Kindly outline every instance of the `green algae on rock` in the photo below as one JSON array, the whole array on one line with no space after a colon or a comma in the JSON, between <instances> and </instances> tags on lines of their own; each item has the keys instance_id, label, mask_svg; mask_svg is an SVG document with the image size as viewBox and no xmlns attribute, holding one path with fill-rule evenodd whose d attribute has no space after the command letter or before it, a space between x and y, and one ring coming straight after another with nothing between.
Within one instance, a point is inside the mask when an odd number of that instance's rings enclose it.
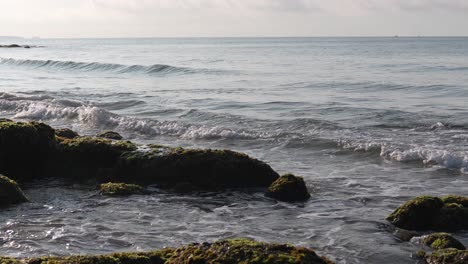
<instances>
[{"instance_id":1,"label":"green algae on rock","mask_svg":"<svg viewBox=\"0 0 468 264\"><path fill-rule=\"evenodd\" d=\"M37 258L22 260L10 258L0 258L0 263L15 264L23 263L34 264L66 264L70 263L79 264L184 264L188 263L193 264L215 263L232 264L305 264L330 264L334 263L325 257L318 256L314 251L306 248L280 244L274 244L266 243L245 239L232 239L210 243L197 243L178 248L168 248L156 251L148 252L124 253L96 256L47 257Z\"/></svg>"},{"instance_id":2,"label":"green algae on rock","mask_svg":"<svg viewBox=\"0 0 468 264\"><path fill-rule=\"evenodd\" d=\"M95 137L111 139L116 140L122 140L123 138L119 133L112 131L106 131L104 132L99 134Z\"/></svg>"},{"instance_id":3,"label":"green algae on rock","mask_svg":"<svg viewBox=\"0 0 468 264\"><path fill-rule=\"evenodd\" d=\"M110 183L105 183L100 185L100 190L101 194L108 195L118 196L122 196L136 194L144 194L145 192L142 186L137 185L133 184L118 183L114 183L108 182Z\"/></svg>"},{"instance_id":4,"label":"green algae on rock","mask_svg":"<svg viewBox=\"0 0 468 264\"><path fill-rule=\"evenodd\" d=\"M136 145L128 141L113 141L105 138L83 137L78 137L71 139L62 139L58 141L57 152L53 164L49 164L50 171L57 170L54 174L62 175L66 175L73 178L90 179L98 177L98 173L106 169L110 169L114 167L120 155L126 152L134 151L137 149Z\"/></svg>"},{"instance_id":5,"label":"green algae on rock","mask_svg":"<svg viewBox=\"0 0 468 264\"><path fill-rule=\"evenodd\" d=\"M450 249L444 249L435 251L431 253L425 255L424 258L428 264L467 264L468 262L468 250L461 250L453 248L448 248Z\"/></svg>"},{"instance_id":6,"label":"green algae on rock","mask_svg":"<svg viewBox=\"0 0 468 264\"><path fill-rule=\"evenodd\" d=\"M401 206L392 213L387 218L391 223L400 228L411 230L417 230L454 231L464 229L468 229L468 207L463 206L466 197L458 196L447 196L442 198L427 196L421 196L407 202ZM457 201L462 203L456 203Z\"/></svg>"},{"instance_id":7,"label":"green algae on rock","mask_svg":"<svg viewBox=\"0 0 468 264\"><path fill-rule=\"evenodd\" d=\"M289 202L304 201L309 199L310 195L308 191L304 181L302 177L298 177L291 174L287 174L280 177L273 182L269 187L265 195L268 197L274 198L281 201Z\"/></svg>"},{"instance_id":8,"label":"green algae on rock","mask_svg":"<svg viewBox=\"0 0 468 264\"><path fill-rule=\"evenodd\" d=\"M72 130L67 128L62 128L60 129L55 129L55 134L56 136L64 138L71 139L78 137L79 137L79 134Z\"/></svg>"},{"instance_id":9,"label":"green algae on rock","mask_svg":"<svg viewBox=\"0 0 468 264\"><path fill-rule=\"evenodd\" d=\"M22 123L0 118L0 173L5 173L15 180L26 181L42 177L53 177L68 178L85 181L134 183L143 185L156 184L160 186L180 190L224 190L230 188L266 188L280 176L267 164L244 154L228 150L194 149L175 148L155 145L137 146L129 141L115 141L107 138L87 137L76 136L74 132L69 130L55 130L46 124L35 122Z\"/></svg>"},{"instance_id":10,"label":"green algae on rock","mask_svg":"<svg viewBox=\"0 0 468 264\"><path fill-rule=\"evenodd\" d=\"M15 181L12 180L5 176L1 175L0 176L0 207L3 207L20 203L27 202L28 200L24 194Z\"/></svg>"},{"instance_id":11,"label":"green algae on rock","mask_svg":"<svg viewBox=\"0 0 468 264\"><path fill-rule=\"evenodd\" d=\"M113 174L116 178L110 180L143 184L160 184L171 188L180 183L187 183L197 188L215 190L230 188L242 188L265 187L269 186L279 175L267 164L244 154L228 150L194 149L172 148L163 147L161 148L153 148L149 151L143 152L129 152L125 153L121 156Z\"/></svg>"},{"instance_id":12,"label":"green algae on rock","mask_svg":"<svg viewBox=\"0 0 468 264\"><path fill-rule=\"evenodd\" d=\"M450 248L461 249L459 250L464 250L466 249L464 245L459 241L448 234L446 233L432 233L432 234L425 236L422 237L421 242L422 244L426 245L435 250Z\"/></svg>"},{"instance_id":13,"label":"green algae on rock","mask_svg":"<svg viewBox=\"0 0 468 264\"><path fill-rule=\"evenodd\" d=\"M16 180L30 179L39 175L43 172L45 161L50 159L55 149L55 133L54 129L47 125L42 123L34 122L22 123L24 122L14 122L3 118L0 122L0 173L3 173Z\"/></svg>"}]
</instances>

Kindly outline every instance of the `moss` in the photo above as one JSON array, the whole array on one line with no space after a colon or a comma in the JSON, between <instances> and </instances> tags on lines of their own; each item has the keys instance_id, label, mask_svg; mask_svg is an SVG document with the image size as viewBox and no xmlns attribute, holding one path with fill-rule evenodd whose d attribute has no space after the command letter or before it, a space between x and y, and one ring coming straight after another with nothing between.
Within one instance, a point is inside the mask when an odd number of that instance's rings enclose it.
<instances>
[{"instance_id":1,"label":"moss","mask_svg":"<svg viewBox=\"0 0 468 264\"><path fill-rule=\"evenodd\" d=\"M463 206L463 202L454 204L452 198L448 199L448 198L441 199L436 197L426 196L421 196L407 202L397 209L390 215L387 218L391 223L400 228L411 230L425 230L448 231L454 231L468 228L468 208ZM458 197L457 201L463 200L462 197Z\"/></svg>"},{"instance_id":2,"label":"moss","mask_svg":"<svg viewBox=\"0 0 468 264\"><path fill-rule=\"evenodd\" d=\"M274 198L281 201L292 202L309 200L310 196L304 181L302 177L298 177L291 174L287 174L280 177L271 184L268 189L265 195L269 197Z\"/></svg>"},{"instance_id":3,"label":"moss","mask_svg":"<svg viewBox=\"0 0 468 264\"><path fill-rule=\"evenodd\" d=\"M444 249L435 251L430 254L426 254L425 260L426 258L427 263L432 264L464 264L468 263L468 251L466 250L460 250L452 248L448 248L450 249Z\"/></svg>"},{"instance_id":4,"label":"moss","mask_svg":"<svg viewBox=\"0 0 468 264\"><path fill-rule=\"evenodd\" d=\"M190 184L193 188L216 190L228 188L268 187L279 175L269 166L263 162L252 158L244 154L228 150L224 150L171 148L153 148L149 151L145 152L129 152L125 153L120 157L119 162L114 171L113 176L110 180L143 184L157 184L171 188L181 183L185 183Z\"/></svg>"},{"instance_id":5,"label":"moss","mask_svg":"<svg viewBox=\"0 0 468 264\"><path fill-rule=\"evenodd\" d=\"M119 133L112 131L108 131L101 133L96 136L97 137L110 139L117 140L122 140L123 138Z\"/></svg>"},{"instance_id":6,"label":"moss","mask_svg":"<svg viewBox=\"0 0 468 264\"><path fill-rule=\"evenodd\" d=\"M11 205L21 203L29 201L28 200L16 182L2 175L0 175L0 207L3 207Z\"/></svg>"},{"instance_id":7,"label":"moss","mask_svg":"<svg viewBox=\"0 0 468 264\"><path fill-rule=\"evenodd\" d=\"M145 192L143 188L143 187L134 184L116 183L106 183L100 185L100 190L102 194L107 195L125 195L140 194L144 194Z\"/></svg>"},{"instance_id":8,"label":"moss","mask_svg":"<svg viewBox=\"0 0 468 264\"><path fill-rule=\"evenodd\" d=\"M15 180L30 180L37 177L50 177L69 178L87 181L136 183L144 185L149 184L157 184L161 186L185 191L198 189L217 190L223 190L227 188L266 188L280 176L267 164L242 153L226 150L172 148L163 146L153 145L138 149L136 145L129 141L114 141L106 138L86 137L76 137L68 131L55 130L45 124L35 122L23 123L0 119L0 173L6 173Z\"/></svg>"},{"instance_id":9,"label":"moss","mask_svg":"<svg viewBox=\"0 0 468 264\"><path fill-rule=\"evenodd\" d=\"M125 253L96 256L47 257L28 259L24 262L31 264L66 264L70 263L79 264L184 264L188 263L193 264L217 263L230 264L287 264L291 263L324 264L333 264L328 258L318 256L315 252L309 249L287 245L263 243L245 239L233 239L209 243L193 244L175 249L170 248L157 251L132 253ZM9 258L5 258L6 264L13 264L22 263L15 259ZM0 263L4 260L0 258Z\"/></svg>"},{"instance_id":10,"label":"moss","mask_svg":"<svg viewBox=\"0 0 468 264\"><path fill-rule=\"evenodd\" d=\"M468 197L453 195L449 195L441 198L442 201L446 204L452 204L450 203L458 204L464 207L468 207Z\"/></svg>"},{"instance_id":11,"label":"moss","mask_svg":"<svg viewBox=\"0 0 468 264\"><path fill-rule=\"evenodd\" d=\"M56 145L54 129L42 123L34 122L22 123L24 122L14 122L4 119L0 120L0 172L10 176L13 179L17 180L30 179L44 173L44 162L50 158L55 149Z\"/></svg>"},{"instance_id":12,"label":"moss","mask_svg":"<svg viewBox=\"0 0 468 264\"><path fill-rule=\"evenodd\" d=\"M422 238L421 243L428 246L433 249L437 250L439 249L454 248L462 250L466 250L463 244L448 234L446 233L433 233Z\"/></svg>"},{"instance_id":13,"label":"moss","mask_svg":"<svg viewBox=\"0 0 468 264\"><path fill-rule=\"evenodd\" d=\"M56 157L53 159L53 163L49 164L50 172L57 170L53 173L62 177L67 176L67 177L87 179L94 178L98 179L103 171L112 169L118 161L119 157L122 153L134 151L137 149L136 145L128 141L113 141L105 138L83 137L79 137L71 139L62 139L59 143Z\"/></svg>"},{"instance_id":14,"label":"moss","mask_svg":"<svg viewBox=\"0 0 468 264\"><path fill-rule=\"evenodd\" d=\"M67 139L72 139L80 136L79 135L79 134L72 130L67 128L63 128L61 129L57 129L55 130L55 134L58 138L59 137Z\"/></svg>"}]
</instances>

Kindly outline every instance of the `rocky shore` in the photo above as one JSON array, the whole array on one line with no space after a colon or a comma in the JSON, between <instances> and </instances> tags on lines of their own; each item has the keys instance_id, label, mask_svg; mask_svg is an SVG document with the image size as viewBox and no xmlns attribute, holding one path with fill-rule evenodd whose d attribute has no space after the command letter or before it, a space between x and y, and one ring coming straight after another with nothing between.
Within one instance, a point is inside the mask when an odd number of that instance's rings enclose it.
<instances>
[{"instance_id":1,"label":"rocky shore","mask_svg":"<svg viewBox=\"0 0 468 264\"><path fill-rule=\"evenodd\" d=\"M282 264L295 263L322 264L329 264L334 263L324 257L318 256L315 252L309 249L300 247L295 247L288 245L263 243L245 239L232 239L209 243L193 244L178 248L168 248L156 251L147 252L122 253L109 255L91 256L49 257L26 259L0 258L0 263L9 264L19 264L23 263L32 264L95 264L154 264L217 263L233 264L242 263Z\"/></svg>"},{"instance_id":2,"label":"rocky shore","mask_svg":"<svg viewBox=\"0 0 468 264\"><path fill-rule=\"evenodd\" d=\"M275 200L286 202L305 202L311 197L303 178L290 174L281 176L264 162L240 153L229 150L197 149L188 149L158 145L141 145L125 140L116 132L108 131L95 136L81 136L69 129L55 129L43 123L35 122L17 122L6 119L0 119L0 175L0 207L10 206L29 201L20 188L22 184L42 178L61 178L74 181L95 184L102 195L121 196L148 194L147 185L155 185L175 194L204 191L249 190L264 192L265 196ZM0 263L90 263L284 263L333 263L326 258L317 255L309 249L285 245L263 243L242 239L235 239L212 243L194 244L175 249L170 248L157 251L94 256L50 257L27 259L0 258ZM433 231L454 232L468 229L468 197L449 195L443 197L421 196L406 202L388 216L387 220L405 235L403 240L420 244L421 250L415 254L421 261L431 264L468 263L468 252L463 244L447 233L432 233Z\"/></svg>"}]
</instances>

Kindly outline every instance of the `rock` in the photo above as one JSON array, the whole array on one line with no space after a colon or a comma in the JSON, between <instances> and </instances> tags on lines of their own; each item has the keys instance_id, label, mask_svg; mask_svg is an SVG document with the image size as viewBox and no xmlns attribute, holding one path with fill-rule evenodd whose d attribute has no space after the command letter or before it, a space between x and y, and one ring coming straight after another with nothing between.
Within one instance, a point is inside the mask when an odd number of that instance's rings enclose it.
<instances>
[{"instance_id":1,"label":"rock","mask_svg":"<svg viewBox=\"0 0 468 264\"><path fill-rule=\"evenodd\" d=\"M14 181L5 176L1 175L0 176L0 207L3 207L20 203L27 202L28 200L22 191L18 186L18 184Z\"/></svg>"},{"instance_id":2,"label":"rock","mask_svg":"<svg viewBox=\"0 0 468 264\"><path fill-rule=\"evenodd\" d=\"M7 175L15 180L31 179L37 177L43 173L45 163L50 160L56 148L55 133L54 129L44 123L32 122L25 123L19 122L14 122L7 120L0 120L0 172Z\"/></svg>"},{"instance_id":3,"label":"rock","mask_svg":"<svg viewBox=\"0 0 468 264\"><path fill-rule=\"evenodd\" d=\"M73 139L80 136L79 135L79 134L72 130L67 128L63 128L61 129L57 129L55 130L55 134L56 136L65 138L69 139Z\"/></svg>"},{"instance_id":4,"label":"rock","mask_svg":"<svg viewBox=\"0 0 468 264\"><path fill-rule=\"evenodd\" d=\"M422 236L421 243L435 250L450 248L461 249L459 250L464 250L466 249L464 245L456 239L446 233L434 233L426 236Z\"/></svg>"},{"instance_id":5,"label":"rock","mask_svg":"<svg viewBox=\"0 0 468 264\"><path fill-rule=\"evenodd\" d=\"M178 183L190 184L193 188L211 190L222 190L228 188L243 188L266 187L278 178L278 174L269 166L265 163L241 153L228 150L194 149L172 148L157 146L146 152L136 151L122 154L110 180L111 181L117 181L142 184L158 184L163 187L174 188Z\"/></svg>"},{"instance_id":6,"label":"rock","mask_svg":"<svg viewBox=\"0 0 468 264\"><path fill-rule=\"evenodd\" d=\"M116 164L119 158L123 153L135 151L137 149L136 145L128 141L114 141L103 138L81 137L70 139L61 139L58 143L56 156L53 163L49 165L49 171L56 171L52 174L66 176L70 178L81 179L88 179L99 178L99 174L100 172L112 169Z\"/></svg>"},{"instance_id":7,"label":"rock","mask_svg":"<svg viewBox=\"0 0 468 264\"><path fill-rule=\"evenodd\" d=\"M66 264L70 263L79 264L96 264L100 263L113 264L141 264L145 263L152 264L192 264L215 263L231 264L244 263L283 264L303 263L312 264L334 264L328 258L317 255L313 250L301 247L296 247L289 245L264 243L246 239L232 239L210 243L197 243L178 248L167 248L160 250L149 252L119 253L110 255L88 256L47 257L28 259L27 263L42 264L50 263L59 264ZM21 259L7 258L0 258L0 263L17 264L24 263Z\"/></svg>"},{"instance_id":8,"label":"rock","mask_svg":"<svg viewBox=\"0 0 468 264\"><path fill-rule=\"evenodd\" d=\"M104 138L116 140L122 140L123 138L119 133L112 131L107 131L102 133L101 133L97 135L97 137L102 138Z\"/></svg>"},{"instance_id":9,"label":"rock","mask_svg":"<svg viewBox=\"0 0 468 264\"><path fill-rule=\"evenodd\" d=\"M119 196L123 196L135 194L144 194L145 192L143 188L143 187L134 184L116 183L104 183L106 184L101 184L100 187L101 194L108 195Z\"/></svg>"},{"instance_id":10,"label":"rock","mask_svg":"<svg viewBox=\"0 0 468 264\"><path fill-rule=\"evenodd\" d=\"M468 229L468 207L465 207L466 197L458 196L448 196L440 198L428 196L421 196L407 202L394 211L394 212L386 218L389 221L397 227L409 230L416 230L421 231L425 230L446 231L455 231L463 229Z\"/></svg>"},{"instance_id":11,"label":"rock","mask_svg":"<svg viewBox=\"0 0 468 264\"><path fill-rule=\"evenodd\" d=\"M291 174L287 174L280 177L273 182L269 187L265 195L268 197L274 198L281 201L290 202L297 202L309 200L310 196L304 181L302 177L298 177Z\"/></svg>"},{"instance_id":12,"label":"rock","mask_svg":"<svg viewBox=\"0 0 468 264\"><path fill-rule=\"evenodd\" d=\"M11 44L9 45L0 45L0 48L25 48L29 49L30 48L36 47L38 46L25 45Z\"/></svg>"},{"instance_id":13,"label":"rock","mask_svg":"<svg viewBox=\"0 0 468 264\"><path fill-rule=\"evenodd\" d=\"M428 264L467 264L468 262L468 250L460 250L452 248L448 248L450 249L444 249L435 251L429 254L426 254L424 258Z\"/></svg>"},{"instance_id":14,"label":"rock","mask_svg":"<svg viewBox=\"0 0 468 264\"><path fill-rule=\"evenodd\" d=\"M224 190L230 188L266 188L280 176L267 164L244 154L228 150L194 149L173 148L158 145L138 146L129 141L116 141L105 138L87 137L76 137L76 133L68 129L56 130L43 123L33 122L23 123L2 119L0 123L0 173L5 173L15 180L27 181L42 177L68 178L82 181L95 180L99 182L113 182L134 183L143 185L156 184L164 188L172 188L182 192L202 190Z\"/></svg>"}]
</instances>

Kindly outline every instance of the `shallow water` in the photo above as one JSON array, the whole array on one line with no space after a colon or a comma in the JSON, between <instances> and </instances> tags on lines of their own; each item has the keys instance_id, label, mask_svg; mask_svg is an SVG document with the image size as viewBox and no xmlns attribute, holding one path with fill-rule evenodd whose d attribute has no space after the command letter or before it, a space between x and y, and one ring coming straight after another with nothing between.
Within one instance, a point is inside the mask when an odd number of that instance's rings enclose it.
<instances>
[{"instance_id":1,"label":"shallow water","mask_svg":"<svg viewBox=\"0 0 468 264\"><path fill-rule=\"evenodd\" d=\"M420 248L413 243L400 241L384 218L401 203L416 195L468 194L468 38L300 38L230 39L126 39L26 40L22 43L46 46L33 49L0 49L0 116L23 120L40 120L56 126L73 128L83 134L93 134L102 130L112 129L139 143L156 143L190 147L225 148L241 151L267 162L280 173L291 172L305 177L314 197L304 204L277 203L256 192L178 196L155 189L151 196L133 196L127 199L102 197L91 187L48 181L34 183L24 190L33 202L2 211L0 218L0 254L14 256L63 255L152 249L239 236L311 247L341 263L418 263L410 256ZM468 245L468 232L456 232L455 236Z\"/></svg>"}]
</instances>

